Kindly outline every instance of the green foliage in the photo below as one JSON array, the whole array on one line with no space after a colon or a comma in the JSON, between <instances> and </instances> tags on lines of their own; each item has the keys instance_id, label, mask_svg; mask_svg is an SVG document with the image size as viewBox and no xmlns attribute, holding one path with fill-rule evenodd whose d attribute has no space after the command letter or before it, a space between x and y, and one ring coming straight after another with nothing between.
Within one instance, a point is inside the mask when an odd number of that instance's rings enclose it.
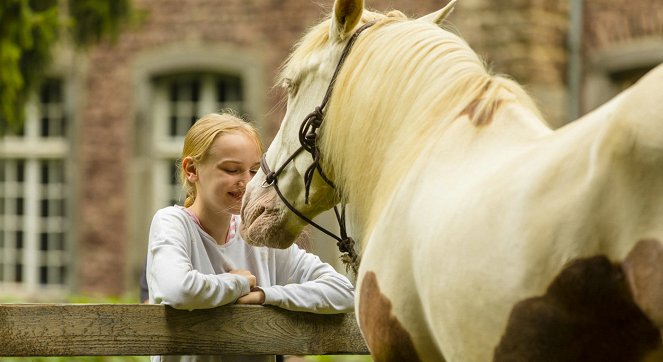
<instances>
[{"instance_id":1,"label":"green foliage","mask_svg":"<svg viewBox=\"0 0 663 362\"><path fill-rule=\"evenodd\" d=\"M149 362L149 357L145 356L115 356L111 357L101 356L91 356L89 357L8 357L0 358L0 361L5 362ZM307 362L371 362L372 360L370 356L347 355L322 355L318 356L305 356L304 359ZM286 362L289 360L286 357ZM296 360L300 360L298 357Z\"/></svg>"},{"instance_id":2,"label":"green foliage","mask_svg":"<svg viewBox=\"0 0 663 362\"><path fill-rule=\"evenodd\" d=\"M371 356L367 355L320 355L316 356L305 356L304 358L306 362L371 362L372 360Z\"/></svg>"},{"instance_id":3,"label":"green foliage","mask_svg":"<svg viewBox=\"0 0 663 362\"><path fill-rule=\"evenodd\" d=\"M150 358L147 356L114 356L110 357L104 356L74 357L68 356L66 357L4 357L0 359L3 362L149 362Z\"/></svg>"},{"instance_id":4,"label":"green foliage","mask_svg":"<svg viewBox=\"0 0 663 362\"><path fill-rule=\"evenodd\" d=\"M7 303L7 304L16 303L60 303L83 304L137 304L139 301L139 297L137 292L133 292L118 296L98 296L78 294L71 294L55 298L48 298L41 300L36 300L33 298L27 298L18 296L14 296L6 294L0 294L0 304ZM3 361L0 357L0 362L4 362Z\"/></svg>"},{"instance_id":5,"label":"green foliage","mask_svg":"<svg viewBox=\"0 0 663 362\"><path fill-rule=\"evenodd\" d=\"M102 296L78 295L69 295L66 302L68 303L81 304L97 304L95 303L104 304L136 304L139 300L139 296L135 293L128 293L121 296Z\"/></svg>"},{"instance_id":6,"label":"green foliage","mask_svg":"<svg viewBox=\"0 0 663 362\"><path fill-rule=\"evenodd\" d=\"M130 0L68 0L67 6L68 11L59 8L59 0L2 0L0 7L0 135L10 131L17 131L25 120L25 105L29 97L39 86L45 77L48 66L51 62L53 46L64 37L72 39L75 46L82 48L108 37L115 39L123 27L133 16Z\"/></svg>"},{"instance_id":7,"label":"green foliage","mask_svg":"<svg viewBox=\"0 0 663 362\"><path fill-rule=\"evenodd\" d=\"M127 0L109 0L105 1L97 0L69 0L69 7L70 16L74 21L72 33L74 42L79 45L85 46L102 40L104 36L108 35L115 39L118 35L124 22L130 18L132 14L131 3Z\"/></svg>"},{"instance_id":8,"label":"green foliage","mask_svg":"<svg viewBox=\"0 0 663 362\"><path fill-rule=\"evenodd\" d=\"M26 0L5 0L0 8L0 119L7 120L0 127L0 132L5 131L5 124L16 130L24 118L24 106L29 96L36 88L41 78L45 65L50 61L52 44L55 42L58 23L57 0L30 1Z\"/></svg>"}]
</instances>

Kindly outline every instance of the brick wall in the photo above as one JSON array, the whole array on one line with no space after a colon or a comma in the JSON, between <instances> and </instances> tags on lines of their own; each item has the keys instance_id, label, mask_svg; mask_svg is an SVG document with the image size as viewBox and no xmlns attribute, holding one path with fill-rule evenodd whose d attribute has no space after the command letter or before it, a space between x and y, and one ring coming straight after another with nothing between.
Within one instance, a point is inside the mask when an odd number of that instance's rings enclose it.
<instances>
[{"instance_id":1,"label":"brick wall","mask_svg":"<svg viewBox=\"0 0 663 362\"><path fill-rule=\"evenodd\" d=\"M585 32L584 44L587 52L599 50L621 43L625 43L637 38L656 35L663 36L663 5L660 0L640 0L636 1L614 0L593 0L585 2L584 22L585 26Z\"/></svg>"},{"instance_id":2,"label":"brick wall","mask_svg":"<svg viewBox=\"0 0 663 362\"><path fill-rule=\"evenodd\" d=\"M624 1L593 0L585 3L584 12L583 65L583 86L581 104L584 111L594 109L636 81L641 76L655 65L663 61L663 7L660 1L650 0Z\"/></svg>"},{"instance_id":3,"label":"brick wall","mask_svg":"<svg viewBox=\"0 0 663 362\"><path fill-rule=\"evenodd\" d=\"M565 92L567 53L565 48L568 25L568 1L544 0L509 0L501 1L479 0L458 1L458 9L451 19L462 35L475 50L479 54L484 57L495 73L508 74L517 81L525 86L537 101L549 122L555 127L564 123L566 117L565 110Z\"/></svg>"}]
</instances>

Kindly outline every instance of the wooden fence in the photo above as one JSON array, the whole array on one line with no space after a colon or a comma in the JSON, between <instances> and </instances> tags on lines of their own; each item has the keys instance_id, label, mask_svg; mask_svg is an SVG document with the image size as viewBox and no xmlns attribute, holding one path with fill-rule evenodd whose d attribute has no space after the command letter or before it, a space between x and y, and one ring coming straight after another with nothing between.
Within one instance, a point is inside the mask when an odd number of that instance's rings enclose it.
<instances>
[{"instance_id":1,"label":"wooden fence","mask_svg":"<svg viewBox=\"0 0 663 362\"><path fill-rule=\"evenodd\" d=\"M162 305L116 304L0 304L0 356L117 356L126 355L249 354L313 355L328 354L369 354L360 333L353 314L324 315L301 312L294 312L266 306L234 305L205 310L185 311Z\"/></svg>"}]
</instances>

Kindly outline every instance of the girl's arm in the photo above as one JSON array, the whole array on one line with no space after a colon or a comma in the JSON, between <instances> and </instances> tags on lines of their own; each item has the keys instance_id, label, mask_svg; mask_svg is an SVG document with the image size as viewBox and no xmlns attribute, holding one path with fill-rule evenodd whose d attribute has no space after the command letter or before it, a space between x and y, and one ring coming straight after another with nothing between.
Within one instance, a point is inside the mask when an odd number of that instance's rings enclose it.
<instances>
[{"instance_id":1,"label":"girl's arm","mask_svg":"<svg viewBox=\"0 0 663 362\"><path fill-rule=\"evenodd\" d=\"M316 255L303 251L293 244L290 248L283 250L276 250L277 276L277 285L269 287L261 287L265 295L265 300L264 304L268 304L295 311L304 311L327 314L352 312L354 308L354 288L350 281L328 264L322 262Z\"/></svg>"},{"instance_id":2,"label":"girl's arm","mask_svg":"<svg viewBox=\"0 0 663 362\"><path fill-rule=\"evenodd\" d=\"M151 302L170 305L174 308L187 310L211 308L231 303L250 291L249 280L244 276L232 273L214 274L205 274L193 269L191 250L191 239L195 236L188 233L185 220L178 215L165 212L158 212L154 217L150 230L150 237L148 249L148 258L147 275Z\"/></svg>"}]
</instances>

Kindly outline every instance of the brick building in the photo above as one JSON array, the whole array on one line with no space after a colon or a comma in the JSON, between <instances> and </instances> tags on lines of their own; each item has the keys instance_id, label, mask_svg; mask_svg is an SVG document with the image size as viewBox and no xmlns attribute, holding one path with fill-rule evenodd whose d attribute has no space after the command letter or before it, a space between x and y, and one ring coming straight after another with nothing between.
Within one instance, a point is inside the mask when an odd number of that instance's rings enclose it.
<instances>
[{"instance_id":1,"label":"brick building","mask_svg":"<svg viewBox=\"0 0 663 362\"><path fill-rule=\"evenodd\" d=\"M281 91L271 88L279 66L302 33L328 13L333 1L285 0L134 0L134 6L147 14L142 23L124 32L116 42L101 44L81 54L61 45L48 81L29 110L24 134L0 139L0 269L1 297L10 295L27 300L55 298L69 292L117 295L135 291L137 278L144 259L149 222L155 209L178 201L179 188L172 176L182 137L193 120L202 114L229 107L239 110L257 123L267 141L274 135L284 111ZM629 1L615 0L558 1L554 0L461 0L451 18L453 25L496 72L510 74L530 90L554 127L565 124L575 112L584 112L600 104L663 59L663 7L654 0ZM413 18L436 10L446 2L437 0L367 0L367 7L383 11L397 8ZM331 242L317 241L313 249L338 267Z\"/></svg>"}]
</instances>

